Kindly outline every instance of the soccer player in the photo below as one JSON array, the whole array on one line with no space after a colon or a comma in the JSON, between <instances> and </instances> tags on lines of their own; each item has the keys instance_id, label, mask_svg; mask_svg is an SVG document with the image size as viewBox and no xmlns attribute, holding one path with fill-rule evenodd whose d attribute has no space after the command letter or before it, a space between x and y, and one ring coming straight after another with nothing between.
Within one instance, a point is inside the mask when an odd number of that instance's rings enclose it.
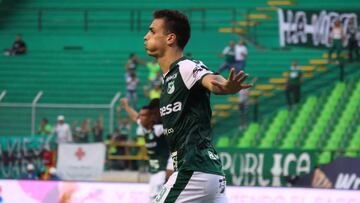
<instances>
[{"instance_id":1,"label":"soccer player","mask_svg":"<svg viewBox=\"0 0 360 203\"><path fill-rule=\"evenodd\" d=\"M169 150L163 132L163 128L162 124L158 123L156 119L158 114L159 108L155 108L154 102L152 101L149 106L143 106L139 113L129 106L127 99L120 99L122 105L128 113L131 120L137 122L143 132L145 139L145 145L147 149L147 154L149 158L149 171L151 174L149 182L150 188L150 202L154 199L164 183L165 183L168 171Z\"/></svg>"},{"instance_id":2,"label":"soccer player","mask_svg":"<svg viewBox=\"0 0 360 203\"><path fill-rule=\"evenodd\" d=\"M234 94L243 89L251 88L252 84L242 84L248 75L243 72L235 73L234 69L231 69L228 79L224 79L222 76L214 74L200 61L189 59L183 56L183 50L190 37L190 27L189 22L186 16L178 11L174 10L159 10L154 12L153 19L148 32L144 37L144 45L148 55L157 58L164 76L163 77L164 81L160 101L160 112L168 145L170 149L175 171L171 176L158 195L154 202L213 202L220 203L227 202L225 191L226 183L220 159L211 142L211 117L210 92L217 94Z\"/></svg>"}]
</instances>

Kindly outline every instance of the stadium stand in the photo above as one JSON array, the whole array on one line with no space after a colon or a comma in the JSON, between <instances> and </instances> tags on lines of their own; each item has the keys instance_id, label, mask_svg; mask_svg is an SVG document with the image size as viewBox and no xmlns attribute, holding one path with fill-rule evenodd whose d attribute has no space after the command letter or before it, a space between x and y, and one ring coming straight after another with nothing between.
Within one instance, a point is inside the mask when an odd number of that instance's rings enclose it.
<instances>
[{"instance_id":1,"label":"stadium stand","mask_svg":"<svg viewBox=\"0 0 360 203\"><path fill-rule=\"evenodd\" d=\"M219 137L217 145L223 147L231 146L287 149L291 148L314 149L319 147L355 149L358 145L359 117L357 112L359 98L354 96L356 79L352 82L337 83L329 94L324 89L335 84L338 78L338 68L335 64L327 65L324 50L293 47L280 50L278 42L278 25L276 8L280 7L297 9L314 8L338 8L349 9L359 5L358 1L352 0L345 4L332 0L324 2L304 1L270 1L258 0L249 2L243 1L222 1L222 8L218 8L218 1L188 1L161 3L142 1L119 1L109 0L105 3L97 1L54 1L37 0L14 3L5 0L1 5L8 12L1 12L0 33L0 45L5 48L10 45L16 33L22 33L30 51L26 56L12 57L0 56L0 92L7 91L1 103L24 103L31 104L35 96L40 91L44 92L38 104L109 104L116 93L125 91L124 66L130 52L136 52L142 58L148 59L143 50L142 38L151 19L152 8L167 7L182 9L190 16L193 28L193 35L187 50L195 57L204 61L212 70L216 70L222 59L215 57L231 39L238 39L236 34L242 34L248 42L249 54L246 70L252 77L259 77L258 82L251 92L249 111L258 110L258 119L251 112L249 120L254 120L245 132L237 132L239 116L236 96L223 97L213 96L214 134ZM0 135L27 135L31 130L31 108L20 108L0 107ZM305 77L305 81L302 87L304 102L291 111L287 110L283 93L290 62L294 59L298 60ZM52 123L59 113L63 114L72 121L80 121L86 118L96 119L102 114L105 118L105 126L109 126L109 111L104 109L92 110L57 109L48 107L37 109L36 124L43 117L48 117ZM346 65L345 75L359 74L358 63ZM319 156L321 164L327 162L333 153L325 152ZM139 71L139 77L143 85L146 81L147 71ZM139 90L141 105L147 101ZM356 152L345 152L354 157Z\"/></svg>"}]
</instances>

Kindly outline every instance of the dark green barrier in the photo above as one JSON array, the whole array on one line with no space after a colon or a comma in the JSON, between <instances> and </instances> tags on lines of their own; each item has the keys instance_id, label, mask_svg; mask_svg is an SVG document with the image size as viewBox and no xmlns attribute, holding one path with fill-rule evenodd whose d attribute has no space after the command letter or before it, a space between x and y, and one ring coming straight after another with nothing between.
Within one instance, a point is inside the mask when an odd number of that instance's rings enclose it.
<instances>
[{"instance_id":1,"label":"dark green barrier","mask_svg":"<svg viewBox=\"0 0 360 203\"><path fill-rule=\"evenodd\" d=\"M41 172L44 168L42 157L42 153L45 148L49 148L54 149L55 146L54 137L50 138L47 136L0 136L0 178L19 178L25 170L28 163L33 163L38 172Z\"/></svg>"},{"instance_id":2,"label":"dark green barrier","mask_svg":"<svg viewBox=\"0 0 360 203\"><path fill-rule=\"evenodd\" d=\"M293 177L309 173L314 167L316 163L315 156L315 151L284 150L263 150L249 149L227 148L225 149L221 148L218 149L220 158L221 159L226 176L228 185L257 186L286 186L285 177Z\"/></svg>"}]
</instances>

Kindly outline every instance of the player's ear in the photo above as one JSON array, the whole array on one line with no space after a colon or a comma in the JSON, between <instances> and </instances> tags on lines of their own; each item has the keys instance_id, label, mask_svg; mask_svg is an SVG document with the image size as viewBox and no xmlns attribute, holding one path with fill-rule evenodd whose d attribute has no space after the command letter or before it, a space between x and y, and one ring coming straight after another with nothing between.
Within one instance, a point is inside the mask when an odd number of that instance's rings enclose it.
<instances>
[{"instance_id":1,"label":"player's ear","mask_svg":"<svg viewBox=\"0 0 360 203\"><path fill-rule=\"evenodd\" d=\"M176 43L176 35L173 33L171 33L167 35L167 43L168 45L172 45Z\"/></svg>"}]
</instances>

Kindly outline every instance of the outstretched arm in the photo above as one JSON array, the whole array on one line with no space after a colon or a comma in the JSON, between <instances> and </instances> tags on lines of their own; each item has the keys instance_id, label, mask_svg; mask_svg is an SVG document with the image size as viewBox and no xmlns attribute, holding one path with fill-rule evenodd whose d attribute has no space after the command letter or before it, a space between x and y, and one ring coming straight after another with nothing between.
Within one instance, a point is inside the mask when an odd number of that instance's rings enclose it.
<instances>
[{"instance_id":1,"label":"outstretched arm","mask_svg":"<svg viewBox=\"0 0 360 203\"><path fill-rule=\"evenodd\" d=\"M124 108L127 112L131 120L134 120L132 121L136 122L139 116L138 112L136 110L129 106L128 101L126 98L122 98L121 100L120 98L120 102Z\"/></svg>"},{"instance_id":2,"label":"outstretched arm","mask_svg":"<svg viewBox=\"0 0 360 203\"><path fill-rule=\"evenodd\" d=\"M243 89L247 89L253 86L254 85L250 83L248 84L243 84L246 79L248 76L248 74L246 74L242 71L241 71L235 75L235 71L233 67L229 74L229 75L228 79L226 79L220 75L217 75L209 74L203 77L202 81L202 85L210 91L215 94L223 95L228 94L233 94L238 92Z\"/></svg>"}]
</instances>

